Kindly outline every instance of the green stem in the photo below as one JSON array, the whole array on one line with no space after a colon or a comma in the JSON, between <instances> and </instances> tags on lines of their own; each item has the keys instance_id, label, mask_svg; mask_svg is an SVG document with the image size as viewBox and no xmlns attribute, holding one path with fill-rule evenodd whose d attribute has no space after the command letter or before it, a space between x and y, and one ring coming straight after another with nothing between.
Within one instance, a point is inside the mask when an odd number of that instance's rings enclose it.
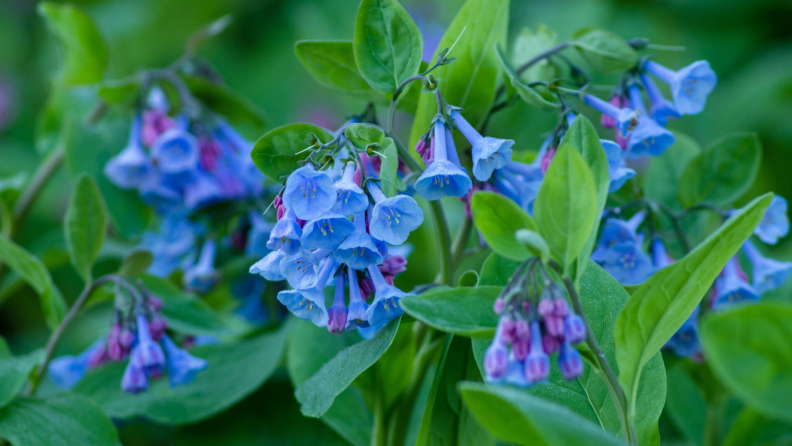
<instances>
[{"instance_id":1,"label":"green stem","mask_svg":"<svg viewBox=\"0 0 792 446\"><path fill-rule=\"evenodd\" d=\"M720 424L719 426L720 418L720 412L718 407L708 404L706 411L706 415L703 440L703 446L716 446L720 444Z\"/></svg>"},{"instance_id":2,"label":"green stem","mask_svg":"<svg viewBox=\"0 0 792 446\"><path fill-rule=\"evenodd\" d=\"M452 245L452 260L454 265L458 266L464 256L465 251L471 232L473 224L472 218L466 217L463 221L461 226Z\"/></svg>"},{"instance_id":3,"label":"green stem","mask_svg":"<svg viewBox=\"0 0 792 446\"><path fill-rule=\"evenodd\" d=\"M423 75L419 74L410 77L404 80L396 89L394 93L390 104L388 116L388 125L387 129L389 133L394 134L394 123L396 106L399 98L404 89L412 82L417 80L421 80L426 77Z\"/></svg>"},{"instance_id":4,"label":"green stem","mask_svg":"<svg viewBox=\"0 0 792 446\"><path fill-rule=\"evenodd\" d=\"M65 153L64 146L60 143L38 168L25 189L21 194L14 207L12 213L12 225L10 231L11 239L16 234L16 230L21 227L35 201L48 181L61 165L64 161Z\"/></svg>"}]
</instances>

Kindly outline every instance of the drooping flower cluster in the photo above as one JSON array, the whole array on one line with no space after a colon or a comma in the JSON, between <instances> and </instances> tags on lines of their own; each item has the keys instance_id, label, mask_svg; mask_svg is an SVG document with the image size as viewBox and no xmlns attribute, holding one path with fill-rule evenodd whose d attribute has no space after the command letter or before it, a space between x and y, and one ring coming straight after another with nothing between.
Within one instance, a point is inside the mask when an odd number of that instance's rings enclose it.
<instances>
[{"instance_id":1,"label":"drooping flower cluster","mask_svg":"<svg viewBox=\"0 0 792 446\"><path fill-rule=\"evenodd\" d=\"M176 345L166 333L167 324L161 313L162 301L142 287L137 287L125 282L117 282L121 290L116 299L116 307L113 324L106 339L100 339L87 350L78 356L66 356L55 359L50 363L48 371L53 382L64 388L71 388L90 370L110 361L121 361L129 359L121 383L122 390L131 393L139 393L148 389L150 380L158 378L167 372L169 383L173 387L191 382L199 372L207 367L207 361L194 357Z\"/></svg>"},{"instance_id":2,"label":"drooping flower cluster","mask_svg":"<svg viewBox=\"0 0 792 446\"><path fill-rule=\"evenodd\" d=\"M356 162L348 162L335 182L327 170L317 170L309 163L290 174L282 193L275 200L279 220L270 233L266 246L272 251L251 267L250 272L271 281L286 280L293 289L281 291L278 295L279 301L298 317L337 333L358 328L366 336L403 312L398 302L406 293L393 286L394 275L404 270L405 258L390 254L389 245L402 245L411 232L419 227L423 220L423 214L414 199L406 195L386 197L373 177L363 183L360 167ZM325 301L324 288L335 286L335 292L329 311ZM375 297L371 304L366 302L373 291ZM348 286L349 298L345 300L345 290Z\"/></svg>"},{"instance_id":3,"label":"drooping flower cluster","mask_svg":"<svg viewBox=\"0 0 792 446\"><path fill-rule=\"evenodd\" d=\"M609 218L605 222L599 242L592 254L591 259L597 263L623 285L635 285L643 282L650 277L656 269L648 255L644 252L642 247L645 236L637 231L647 215L644 211L640 211L626 221L615 218Z\"/></svg>"},{"instance_id":4,"label":"drooping flower cluster","mask_svg":"<svg viewBox=\"0 0 792 446\"><path fill-rule=\"evenodd\" d=\"M535 287L529 288L535 292L522 291L507 293L496 300L494 311L500 315L495 337L486 352L484 364L487 383L506 383L522 387L528 386L545 381L550 374L550 355L558 353L558 365L563 376L569 380L577 378L583 372L583 363L580 355L573 345L583 341L587 335L584 320L571 310L560 287L545 277L544 287L538 295Z\"/></svg>"},{"instance_id":5,"label":"drooping flower cluster","mask_svg":"<svg viewBox=\"0 0 792 446\"><path fill-rule=\"evenodd\" d=\"M109 161L105 168L105 175L120 188L138 190L143 199L161 215L188 212L216 202L257 196L261 191L264 178L250 159L251 144L218 117L212 116L206 119L194 119L182 114L173 117L168 114L169 107L162 91L155 87L150 91L147 107L136 112L130 131L127 147Z\"/></svg>"}]
</instances>

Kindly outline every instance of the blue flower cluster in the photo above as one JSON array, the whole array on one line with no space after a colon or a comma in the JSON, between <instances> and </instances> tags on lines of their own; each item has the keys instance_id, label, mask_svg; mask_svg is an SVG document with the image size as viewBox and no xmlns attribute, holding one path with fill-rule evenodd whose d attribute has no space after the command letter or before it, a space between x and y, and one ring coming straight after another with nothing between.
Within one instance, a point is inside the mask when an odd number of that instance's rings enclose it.
<instances>
[{"instance_id":1,"label":"blue flower cluster","mask_svg":"<svg viewBox=\"0 0 792 446\"><path fill-rule=\"evenodd\" d=\"M369 336L390 320L403 313L398 301L407 294L393 285L393 277L404 269L404 257L391 255L389 245L402 245L423 220L423 213L413 198L406 195L386 197L374 178L361 183L362 173L356 162L349 161L336 181L329 170L316 170L311 163L299 168L290 175L282 192L275 200L279 220L269 234L266 247L272 251L250 268L251 274L258 274L270 281L286 280L293 289L281 291L277 299L296 316L336 333L358 328L364 336ZM325 301L325 289L334 285L335 289L329 311ZM370 304L365 301L372 293L376 296ZM346 287L349 291L349 298L345 299Z\"/></svg>"},{"instance_id":2,"label":"blue flower cluster","mask_svg":"<svg viewBox=\"0 0 792 446\"><path fill-rule=\"evenodd\" d=\"M168 105L161 90L155 87L150 92L146 108L136 113L132 123L127 147L105 165L105 175L118 187L138 190L143 199L162 215L188 212L216 202L257 196L261 193L264 177L254 165L250 156L252 145L227 124L217 117L201 120L191 119L184 115L168 116Z\"/></svg>"},{"instance_id":3,"label":"blue flower cluster","mask_svg":"<svg viewBox=\"0 0 792 446\"><path fill-rule=\"evenodd\" d=\"M543 291L537 303L523 293L496 299L494 311L500 315L495 337L486 352L484 364L487 383L506 383L522 387L526 387L546 380L550 372L550 360L549 355L558 352L558 365L563 376L569 380L577 378L583 372L583 363L580 355L573 345L583 341L587 335L584 321L570 309L558 286L552 283Z\"/></svg>"}]
</instances>

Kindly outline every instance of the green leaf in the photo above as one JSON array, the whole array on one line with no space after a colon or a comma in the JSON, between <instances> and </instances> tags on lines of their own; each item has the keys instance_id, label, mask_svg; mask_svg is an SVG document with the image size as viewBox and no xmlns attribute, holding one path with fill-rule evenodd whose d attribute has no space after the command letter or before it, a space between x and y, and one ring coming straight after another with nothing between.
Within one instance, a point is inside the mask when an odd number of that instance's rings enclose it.
<instances>
[{"instance_id":1,"label":"green leaf","mask_svg":"<svg viewBox=\"0 0 792 446\"><path fill-rule=\"evenodd\" d=\"M320 417L325 414L332 405L336 397L348 387L354 379L370 367L386 352L394 338L399 326L399 318L380 329L374 337L351 346L343 350L331 360L324 365L319 371L297 388L295 395L301 406L301 411L305 416L314 417Z\"/></svg>"},{"instance_id":2,"label":"green leaf","mask_svg":"<svg viewBox=\"0 0 792 446\"><path fill-rule=\"evenodd\" d=\"M733 423L730 424L730 428L723 439L722 446L768 445L778 445L776 446L788 445L792 439L792 424L775 419L771 419L764 416L759 412L749 407L745 407L740 413Z\"/></svg>"},{"instance_id":3,"label":"green leaf","mask_svg":"<svg viewBox=\"0 0 792 446\"><path fill-rule=\"evenodd\" d=\"M705 427L705 419L707 408L704 400L694 381L690 378L681 365L677 365L668 371L668 391L666 405L666 410L669 418L677 429L695 444L702 444Z\"/></svg>"},{"instance_id":4,"label":"green leaf","mask_svg":"<svg viewBox=\"0 0 792 446\"><path fill-rule=\"evenodd\" d=\"M397 174L399 162L398 153L395 144L391 138L385 138L382 142L382 148L381 152L385 157L381 157L382 165L381 163L380 176L383 193L389 197L395 196L397 192L397 182L398 178Z\"/></svg>"},{"instance_id":5,"label":"green leaf","mask_svg":"<svg viewBox=\"0 0 792 446\"><path fill-rule=\"evenodd\" d=\"M6 438L13 446L120 446L114 425L97 404L82 396L70 394L62 394L44 399L18 398L0 411L0 438Z\"/></svg>"},{"instance_id":6,"label":"green leaf","mask_svg":"<svg viewBox=\"0 0 792 446\"><path fill-rule=\"evenodd\" d=\"M44 350L39 350L25 356L11 357L0 359L0 391L0 408L6 406L20 392L27 382L30 374L34 367L42 361L44 354Z\"/></svg>"},{"instance_id":7,"label":"green leaf","mask_svg":"<svg viewBox=\"0 0 792 446\"><path fill-rule=\"evenodd\" d=\"M579 152L590 168L596 187L596 215L602 215L608 197L610 182L610 177L608 169L608 161L596 130L590 120L582 115L578 115L564 136L559 145L559 150L569 146ZM579 280L589 262L589 258L597 241L597 235L600 222L600 218L595 218L594 223L583 250L577 260L575 273L574 277Z\"/></svg>"},{"instance_id":8,"label":"green leaf","mask_svg":"<svg viewBox=\"0 0 792 446\"><path fill-rule=\"evenodd\" d=\"M379 96L363 78L358 70L354 57L353 45L352 41L323 41L306 40L296 42L295 47L296 54L307 70L320 84L351 95L368 99Z\"/></svg>"},{"instance_id":9,"label":"green leaf","mask_svg":"<svg viewBox=\"0 0 792 446\"><path fill-rule=\"evenodd\" d=\"M435 60L439 51L453 47L448 56L456 58L453 63L439 67L431 73L440 80L440 91L447 102L463 108L465 117L472 126L477 127L482 123L492 104L500 74L500 65L494 50L496 44L505 45L508 26L509 0L468 0L457 14L438 45ZM413 147L430 126L431 122L437 111L435 95L431 94L421 94L410 138L410 146Z\"/></svg>"},{"instance_id":10,"label":"green leaf","mask_svg":"<svg viewBox=\"0 0 792 446\"><path fill-rule=\"evenodd\" d=\"M480 286L471 288L465 287L426 293L406 297L401 300L401 304L406 313L436 329L450 333L466 336L482 337L493 336L498 318L493 309L494 302L503 288L495 286Z\"/></svg>"},{"instance_id":11,"label":"green leaf","mask_svg":"<svg viewBox=\"0 0 792 446\"><path fill-rule=\"evenodd\" d=\"M364 150L369 144L380 144L385 137L385 132L378 126L366 123L354 123L349 125L345 128L344 135L357 149Z\"/></svg>"},{"instance_id":12,"label":"green leaf","mask_svg":"<svg viewBox=\"0 0 792 446\"><path fill-rule=\"evenodd\" d=\"M744 306L705 317L701 329L702 339L707 357L717 377L745 403L767 416L792 422L792 407L789 403L792 398L792 350L789 345L792 334L792 305L781 303L762 302L756 305Z\"/></svg>"},{"instance_id":13,"label":"green leaf","mask_svg":"<svg viewBox=\"0 0 792 446\"><path fill-rule=\"evenodd\" d=\"M539 257L545 262L550 258L550 249L546 242L538 232L525 229L518 229L515 234L516 239L524 244L531 251L534 256Z\"/></svg>"},{"instance_id":14,"label":"green leaf","mask_svg":"<svg viewBox=\"0 0 792 446\"><path fill-rule=\"evenodd\" d=\"M416 445L461 445L465 444L481 446L489 444L494 446L494 438L471 417L467 408L461 402L455 391L455 384L464 380L480 381L481 377L472 354L469 340L451 335L447 335L441 358L432 385L422 419Z\"/></svg>"},{"instance_id":15,"label":"green leaf","mask_svg":"<svg viewBox=\"0 0 792 446\"><path fill-rule=\"evenodd\" d=\"M640 373L647 361L654 356L688 318L730 258L735 254L761 220L773 194L766 194L750 203L738 212L699 246L682 259L656 273L635 291L618 317L614 332L617 353L616 357L620 371L619 380L625 391L631 411L634 415Z\"/></svg>"},{"instance_id":16,"label":"green leaf","mask_svg":"<svg viewBox=\"0 0 792 446\"><path fill-rule=\"evenodd\" d=\"M515 71L507 61L506 57L499 45L496 49L496 54L503 68L509 83L522 100L532 107L544 110L551 110L559 108L561 105L549 91L544 87L543 93L531 86L522 82L520 78Z\"/></svg>"},{"instance_id":17,"label":"green leaf","mask_svg":"<svg viewBox=\"0 0 792 446\"><path fill-rule=\"evenodd\" d=\"M512 60L514 64L518 66L524 63L543 52L557 45L557 36L554 30L544 25L539 24L534 33L529 27L524 27L517 36L514 42L512 52ZM520 79L529 82L541 81L550 82L560 77L560 71L557 65L550 58L545 58L531 66L520 75Z\"/></svg>"},{"instance_id":18,"label":"green leaf","mask_svg":"<svg viewBox=\"0 0 792 446\"><path fill-rule=\"evenodd\" d=\"M101 83L98 88L97 93L106 103L114 105L128 105L133 103L139 98L141 85L139 77L134 77L125 79L106 81Z\"/></svg>"},{"instance_id":19,"label":"green leaf","mask_svg":"<svg viewBox=\"0 0 792 446\"><path fill-rule=\"evenodd\" d=\"M91 269L105 239L107 224L104 201L98 187L92 178L86 174L82 174L78 179L73 189L68 209L65 216L64 226L66 245L73 265L82 278L88 283L92 280Z\"/></svg>"},{"instance_id":20,"label":"green leaf","mask_svg":"<svg viewBox=\"0 0 792 446\"><path fill-rule=\"evenodd\" d=\"M232 124L247 124L260 132L267 126L267 120L264 111L244 96L224 85L210 82L199 76L181 76L191 93L212 111L227 118Z\"/></svg>"},{"instance_id":21,"label":"green leaf","mask_svg":"<svg viewBox=\"0 0 792 446\"><path fill-rule=\"evenodd\" d=\"M322 143L330 142L333 138L326 130L312 124L298 123L287 125L270 130L257 141L251 152L251 156L258 169L272 180L278 182L282 182L282 176L287 176L299 167L297 163L305 159L309 155L308 151L298 154L297 153L307 148L309 144L304 141L313 134L317 136Z\"/></svg>"},{"instance_id":22,"label":"green leaf","mask_svg":"<svg viewBox=\"0 0 792 446\"><path fill-rule=\"evenodd\" d=\"M52 329L58 326L66 312L66 304L60 292L52 282L49 272L39 259L3 236L0 236L0 260L23 279L39 296L46 323Z\"/></svg>"},{"instance_id":23,"label":"green leaf","mask_svg":"<svg viewBox=\"0 0 792 446\"><path fill-rule=\"evenodd\" d=\"M570 145L560 146L548 169L537 196L534 206L534 214L540 233L549 244L553 255L564 268L571 264L581 253L589 238L597 218L597 190L591 171L583 157Z\"/></svg>"},{"instance_id":24,"label":"green leaf","mask_svg":"<svg viewBox=\"0 0 792 446\"><path fill-rule=\"evenodd\" d=\"M291 317L286 366L288 373L295 388L319 371L324 364L330 361L340 352L359 340L359 334L347 332L340 336L329 333L327 330L317 327L310 322ZM349 442L356 446L368 446L371 436L373 415L366 405L361 390L351 385L337 396L331 408L320 419Z\"/></svg>"},{"instance_id":25,"label":"green leaf","mask_svg":"<svg viewBox=\"0 0 792 446\"><path fill-rule=\"evenodd\" d=\"M660 201L664 203L673 209L680 209L681 206L677 198L677 190L691 185L680 181L683 172L688 165L701 151L699 144L689 136L675 131L674 133L675 139L674 143L659 157L654 157L647 171L644 183L644 192L646 197Z\"/></svg>"},{"instance_id":26,"label":"green leaf","mask_svg":"<svg viewBox=\"0 0 792 446\"><path fill-rule=\"evenodd\" d=\"M479 275L476 271L472 270L468 270L459 277L458 284L461 287L474 287L478 285L479 279Z\"/></svg>"},{"instance_id":27,"label":"green leaf","mask_svg":"<svg viewBox=\"0 0 792 446\"><path fill-rule=\"evenodd\" d=\"M49 2L43 2L38 5L38 12L45 20L49 29L63 44L65 52L65 58L61 75L61 82L66 85L75 85L95 83L101 80L108 61L108 51L104 40L90 17L79 9L71 5L60 5Z\"/></svg>"},{"instance_id":28,"label":"green leaf","mask_svg":"<svg viewBox=\"0 0 792 446\"><path fill-rule=\"evenodd\" d=\"M134 395L123 392L120 385L126 364L121 362L108 365L91 372L75 386L74 392L88 397L97 402L110 417L120 419L143 417L161 424L172 425L193 423L205 419L226 409L257 389L274 373L278 366L284 350L287 328L283 327L277 331L262 334L236 344L220 344L196 347L189 354L208 360L208 368L198 373L193 383L171 388L166 377L150 381L150 388L144 393Z\"/></svg>"},{"instance_id":29,"label":"green leaf","mask_svg":"<svg viewBox=\"0 0 792 446\"><path fill-rule=\"evenodd\" d=\"M762 155L761 144L756 134L752 133L742 133L725 137L713 143L689 163L680 177L679 182L678 198L681 204L688 207L701 202L707 202L722 206L727 205L739 198L750 188L758 172Z\"/></svg>"},{"instance_id":30,"label":"green leaf","mask_svg":"<svg viewBox=\"0 0 792 446\"><path fill-rule=\"evenodd\" d=\"M602 446L621 446L626 444L614 436L605 432L595 425L577 416L574 412L546 400L512 388L491 386L473 383L463 383L458 386L462 397L478 421L500 440L527 446L576 446L587 444Z\"/></svg>"},{"instance_id":31,"label":"green leaf","mask_svg":"<svg viewBox=\"0 0 792 446\"><path fill-rule=\"evenodd\" d=\"M147 270L153 261L153 254L149 251L140 249L136 249L124 257L121 265L117 273L122 276L134 276L144 274Z\"/></svg>"},{"instance_id":32,"label":"green leaf","mask_svg":"<svg viewBox=\"0 0 792 446\"><path fill-rule=\"evenodd\" d=\"M521 263L501 256L496 253L491 253L486 259L482 265L479 285L486 285L505 286L515 270Z\"/></svg>"},{"instance_id":33,"label":"green leaf","mask_svg":"<svg viewBox=\"0 0 792 446\"><path fill-rule=\"evenodd\" d=\"M404 8L396 0L362 0L357 13L353 45L355 60L362 76L374 89L390 97L402 81L416 73L421 63L423 45L420 31Z\"/></svg>"},{"instance_id":34,"label":"green leaf","mask_svg":"<svg viewBox=\"0 0 792 446\"><path fill-rule=\"evenodd\" d=\"M517 240L515 234L517 230L522 229L536 230L537 227L532 218L515 203L504 196L490 192L479 191L473 195L471 206L474 223L490 247L499 254L510 259L522 261L532 256L531 251L522 243Z\"/></svg>"},{"instance_id":35,"label":"green leaf","mask_svg":"<svg viewBox=\"0 0 792 446\"><path fill-rule=\"evenodd\" d=\"M595 69L602 72L613 72L627 70L635 67L638 61L638 56L634 49L622 38L606 30L597 28L584 28L573 33L571 43L588 63Z\"/></svg>"}]
</instances>

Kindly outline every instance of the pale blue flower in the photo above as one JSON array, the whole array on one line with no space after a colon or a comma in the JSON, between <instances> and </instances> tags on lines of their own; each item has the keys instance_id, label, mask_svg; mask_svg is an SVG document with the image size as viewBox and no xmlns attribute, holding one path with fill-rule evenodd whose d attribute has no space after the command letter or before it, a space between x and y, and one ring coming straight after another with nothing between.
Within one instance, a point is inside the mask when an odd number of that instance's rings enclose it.
<instances>
[{"instance_id":1,"label":"pale blue flower","mask_svg":"<svg viewBox=\"0 0 792 446\"><path fill-rule=\"evenodd\" d=\"M645 74L641 74L640 77L643 85L650 99L651 103L649 114L658 124L665 126L669 119L679 119L682 115L670 101L666 100L652 79Z\"/></svg>"},{"instance_id":2,"label":"pale blue flower","mask_svg":"<svg viewBox=\"0 0 792 446\"><path fill-rule=\"evenodd\" d=\"M698 326L699 307L697 306L689 317L665 345L665 347L670 348L677 356L684 357L690 357L700 354L702 351Z\"/></svg>"},{"instance_id":3,"label":"pale blue flower","mask_svg":"<svg viewBox=\"0 0 792 446\"><path fill-rule=\"evenodd\" d=\"M665 152L666 149L672 145L674 141L674 137L672 133L661 126L655 121L648 116L642 102L640 90L637 84L632 84L628 89L631 105L635 109L638 116L638 123L628 137L628 142L627 155L631 158L638 158L644 156L658 156Z\"/></svg>"},{"instance_id":4,"label":"pale blue flower","mask_svg":"<svg viewBox=\"0 0 792 446\"><path fill-rule=\"evenodd\" d=\"M288 256L282 251L277 250L272 251L250 267L249 273L254 274L258 274L268 281L280 281L286 279L281 273L280 266L281 261L285 259Z\"/></svg>"},{"instance_id":5,"label":"pale blue flower","mask_svg":"<svg viewBox=\"0 0 792 446\"><path fill-rule=\"evenodd\" d=\"M758 302L760 298L756 290L743 279L738 272L739 264L736 257L732 257L727 263L722 272L715 282L715 287L716 293L711 303L713 310L722 310L736 305L752 303Z\"/></svg>"},{"instance_id":6,"label":"pale blue flower","mask_svg":"<svg viewBox=\"0 0 792 446\"><path fill-rule=\"evenodd\" d=\"M69 355L56 358L51 361L48 366L47 371L50 378L57 386L63 389L70 389L76 385L85 375L89 369L92 358L106 349L106 343L104 339L100 339L80 354L75 356Z\"/></svg>"},{"instance_id":7,"label":"pale blue flower","mask_svg":"<svg viewBox=\"0 0 792 446\"><path fill-rule=\"evenodd\" d=\"M483 136L476 131L464 118L457 110L452 110L449 115L451 119L463 134L472 146L472 151L473 171L474 177L480 181L487 181L491 176L493 171L502 167L511 160L514 141Z\"/></svg>"},{"instance_id":8,"label":"pale blue flower","mask_svg":"<svg viewBox=\"0 0 792 446\"><path fill-rule=\"evenodd\" d=\"M329 320L328 318L327 328L330 333L340 334L343 333L347 325L348 310L345 304L345 274L337 274L336 279L333 302L328 312Z\"/></svg>"},{"instance_id":9,"label":"pale blue flower","mask_svg":"<svg viewBox=\"0 0 792 446\"><path fill-rule=\"evenodd\" d=\"M534 320L531 324L531 330L530 351L524 365L524 372L526 381L530 384L534 384L545 381L549 377L550 367L549 357L545 352L543 347L541 330L538 321Z\"/></svg>"},{"instance_id":10,"label":"pale blue flower","mask_svg":"<svg viewBox=\"0 0 792 446\"><path fill-rule=\"evenodd\" d=\"M277 223L273 229L266 246L272 250L280 250L289 255L293 255L300 251L300 241L302 234L302 230L296 219L294 211L289 210Z\"/></svg>"},{"instance_id":11,"label":"pale blue flower","mask_svg":"<svg viewBox=\"0 0 792 446\"><path fill-rule=\"evenodd\" d=\"M158 343L154 342L150 335L149 326L145 316L141 314L136 315L137 327L137 343L133 348L131 354L132 361L134 361L142 367L146 374L159 373L164 369L165 363L165 357L162 349Z\"/></svg>"},{"instance_id":12,"label":"pale blue flower","mask_svg":"<svg viewBox=\"0 0 792 446\"><path fill-rule=\"evenodd\" d=\"M790 225L787 213L788 206L786 200L779 195L775 195L762 220L756 228L754 233L764 242L770 244L776 244L779 239L787 235L790 229Z\"/></svg>"},{"instance_id":13,"label":"pale blue flower","mask_svg":"<svg viewBox=\"0 0 792 446\"><path fill-rule=\"evenodd\" d=\"M762 256L758 250L750 241L746 241L743 246L743 250L752 265L753 287L760 295L779 287L786 281L792 271L792 263L780 261Z\"/></svg>"},{"instance_id":14,"label":"pale blue flower","mask_svg":"<svg viewBox=\"0 0 792 446\"><path fill-rule=\"evenodd\" d=\"M362 212L354 216L354 223L355 229L353 233L347 237L333 253L333 259L340 263L345 264L353 269L360 270L364 270L371 265L380 265L383 261L383 257L375 245L374 240L366 231L365 213Z\"/></svg>"},{"instance_id":15,"label":"pale blue flower","mask_svg":"<svg viewBox=\"0 0 792 446\"><path fill-rule=\"evenodd\" d=\"M335 272L338 266L332 259L328 258L322 263L315 287L303 290L285 290L278 293L278 300L291 312L297 317L304 320L308 320L320 327L326 327L328 322L328 313L326 309L323 290L326 285L328 280Z\"/></svg>"},{"instance_id":16,"label":"pale blue flower","mask_svg":"<svg viewBox=\"0 0 792 446\"><path fill-rule=\"evenodd\" d=\"M344 216L336 214L326 213L305 223L301 238L301 244L304 249L312 250L321 248L324 249L335 249L343 242L345 238L353 232L354 228L354 224Z\"/></svg>"},{"instance_id":17,"label":"pale blue flower","mask_svg":"<svg viewBox=\"0 0 792 446\"><path fill-rule=\"evenodd\" d=\"M193 381L199 372L206 369L209 363L206 360L194 357L184 350L175 345L167 335L164 335L161 341L167 358L165 365L168 375L169 383L172 388L180 385L187 384Z\"/></svg>"},{"instance_id":18,"label":"pale blue flower","mask_svg":"<svg viewBox=\"0 0 792 446\"><path fill-rule=\"evenodd\" d=\"M598 111L616 120L616 128L624 135L629 134L638 123L638 117L635 111L628 108L620 108L613 105L608 102L588 94L582 94L582 100L587 104Z\"/></svg>"},{"instance_id":19,"label":"pale blue flower","mask_svg":"<svg viewBox=\"0 0 792 446\"><path fill-rule=\"evenodd\" d=\"M412 197L405 195L399 195L387 199L375 182L371 181L366 184L369 192L376 202L371 217L369 228L371 236L376 239L395 245L404 243L412 231L418 228L423 221L423 212Z\"/></svg>"},{"instance_id":20,"label":"pale blue flower","mask_svg":"<svg viewBox=\"0 0 792 446\"><path fill-rule=\"evenodd\" d=\"M286 208L293 211L297 217L303 220L309 220L317 218L331 209L336 202L337 194L333 187L331 178L325 171L316 172L313 165L309 164L294 171L287 180L286 187L283 194L283 202Z\"/></svg>"},{"instance_id":21,"label":"pale blue flower","mask_svg":"<svg viewBox=\"0 0 792 446\"><path fill-rule=\"evenodd\" d=\"M617 280L621 285L636 285L644 282L653 274L655 270L651 260L648 255L643 252L638 244L628 242L615 244L607 250L605 260L602 264L603 268Z\"/></svg>"},{"instance_id":22,"label":"pale blue flower","mask_svg":"<svg viewBox=\"0 0 792 446\"><path fill-rule=\"evenodd\" d=\"M380 270L376 265L368 266L369 274L374 284L375 292L375 299L369 307L366 313L367 319L370 325L376 326L400 316L403 312L399 300L408 294L389 284L385 280Z\"/></svg>"},{"instance_id":23,"label":"pale blue flower","mask_svg":"<svg viewBox=\"0 0 792 446\"><path fill-rule=\"evenodd\" d=\"M364 301L360 290L356 271L348 267L347 271L349 283L349 301L346 330L348 331L357 328L365 328L370 326L367 317L368 304Z\"/></svg>"},{"instance_id":24,"label":"pale blue flower","mask_svg":"<svg viewBox=\"0 0 792 446\"><path fill-rule=\"evenodd\" d=\"M558 358L558 364L561 372L565 379L570 380L575 379L581 375L583 370L583 362L580 353L568 342L564 342L561 346Z\"/></svg>"},{"instance_id":25,"label":"pale blue flower","mask_svg":"<svg viewBox=\"0 0 792 446\"><path fill-rule=\"evenodd\" d=\"M198 165L200 160L200 151L197 139L191 134L185 130L175 128L167 131L158 137L151 149L152 158L156 161L158 167L162 172L170 174L181 173L195 169Z\"/></svg>"},{"instance_id":26,"label":"pale blue flower","mask_svg":"<svg viewBox=\"0 0 792 446\"><path fill-rule=\"evenodd\" d=\"M184 285L187 290L205 293L211 289L219 278L219 273L214 267L214 263L216 252L216 242L212 239L207 239L203 246L198 262L185 270L183 280Z\"/></svg>"},{"instance_id":27,"label":"pale blue flower","mask_svg":"<svg viewBox=\"0 0 792 446\"><path fill-rule=\"evenodd\" d=\"M676 110L685 115L692 115L700 113L704 108L707 96L712 92L717 83L717 77L707 61L697 61L677 71L671 70L648 59L643 65L643 69L669 85Z\"/></svg>"},{"instance_id":28,"label":"pale blue flower","mask_svg":"<svg viewBox=\"0 0 792 446\"><path fill-rule=\"evenodd\" d=\"M135 188L144 184L148 179L152 173L153 166L149 157L140 142L141 117L137 114L133 121L128 142L127 147L114 157L110 159L104 169L104 174L116 185L123 188Z\"/></svg>"},{"instance_id":29,"label":"pale blue flower","mask_svg":"<svg viewBox=\"0 0 792 446\"><path fill-rule=\"evenodd\" d=\"M131 357L123 375L121 383L122 390L128 393L137 394L146 391L149 385L147 374L144 369L140 359L140 355L132 356Z\"/></svg>"},{"instance_id":30,"label":"pale blue flower","mask_svg":"<svg viewBox=\"0 0 792 446\"><path fill-rule=\"evenodd\" d=\"M445 123L440 119L436 119L434 126L434 154L432 162L417 180L414 187L419 194L427 200L437 200L447 196L459 197L467 195L472 186L472 182L466 172L456 163L450 160L456 157L456 150L453 146L453 139L447 142L447 131ZM449 155L449 150L454 152L453 156Z\"/></svg>"},{"instance_id":31,"label":"pale blue flower","mask_svg":"<svg viewBox=\"0 0 792 446\"><path fill-rule=\"evenodd\" d=\"M623 152L620 146L615 142L607 140L600 140L601 143L608 160L608 169L610 181L609 192L616 192L624 185L626 181L634 177L636 173L633 169L627 167L623 157Z\"/></svg>"},{"instance_id":32,"label":"pale blue flower","mask_svg":"<svg viewBox=\"0 0 792 446\"><path fill-rule=\"evenodd\" d=\"M332 251L327 249L313 252L302 250L293 256L285 258L280 262L280 267L281 275L286 279L290 286L296 289L305 289L314 287L319 273L319 266L322 260Z\"/></svg>"},{"instance_id":33,"label":"pale blue flower","mask_svg":"<svg viewBox=\"0 0 792 446\"><path fill-rule=\"evenodd\" d=\"M625 243L630 243L639 245L643 243L643 235L637 232L639 227L645 219L646 213L640 210L627 221L614 218L610 218L606 220L599 242L591 257L596 262L600 263L605 261L608 250L616 244Z\"/></svg>"},{"instance_id":34,"label":"pale blue flower","mask_svg":"<svg viewBox=\"0 0 792 446\"><path fill-rule=\"evenodd\" d=\"M345 166L342 178L336 182L333 186L336 192L336 199L334 204L330 211L333 213L345 216L356 214L365 211L369 204L369 199L360 187L353 181L356 165L350 162Z\"/></svg>"}]
</instances>

